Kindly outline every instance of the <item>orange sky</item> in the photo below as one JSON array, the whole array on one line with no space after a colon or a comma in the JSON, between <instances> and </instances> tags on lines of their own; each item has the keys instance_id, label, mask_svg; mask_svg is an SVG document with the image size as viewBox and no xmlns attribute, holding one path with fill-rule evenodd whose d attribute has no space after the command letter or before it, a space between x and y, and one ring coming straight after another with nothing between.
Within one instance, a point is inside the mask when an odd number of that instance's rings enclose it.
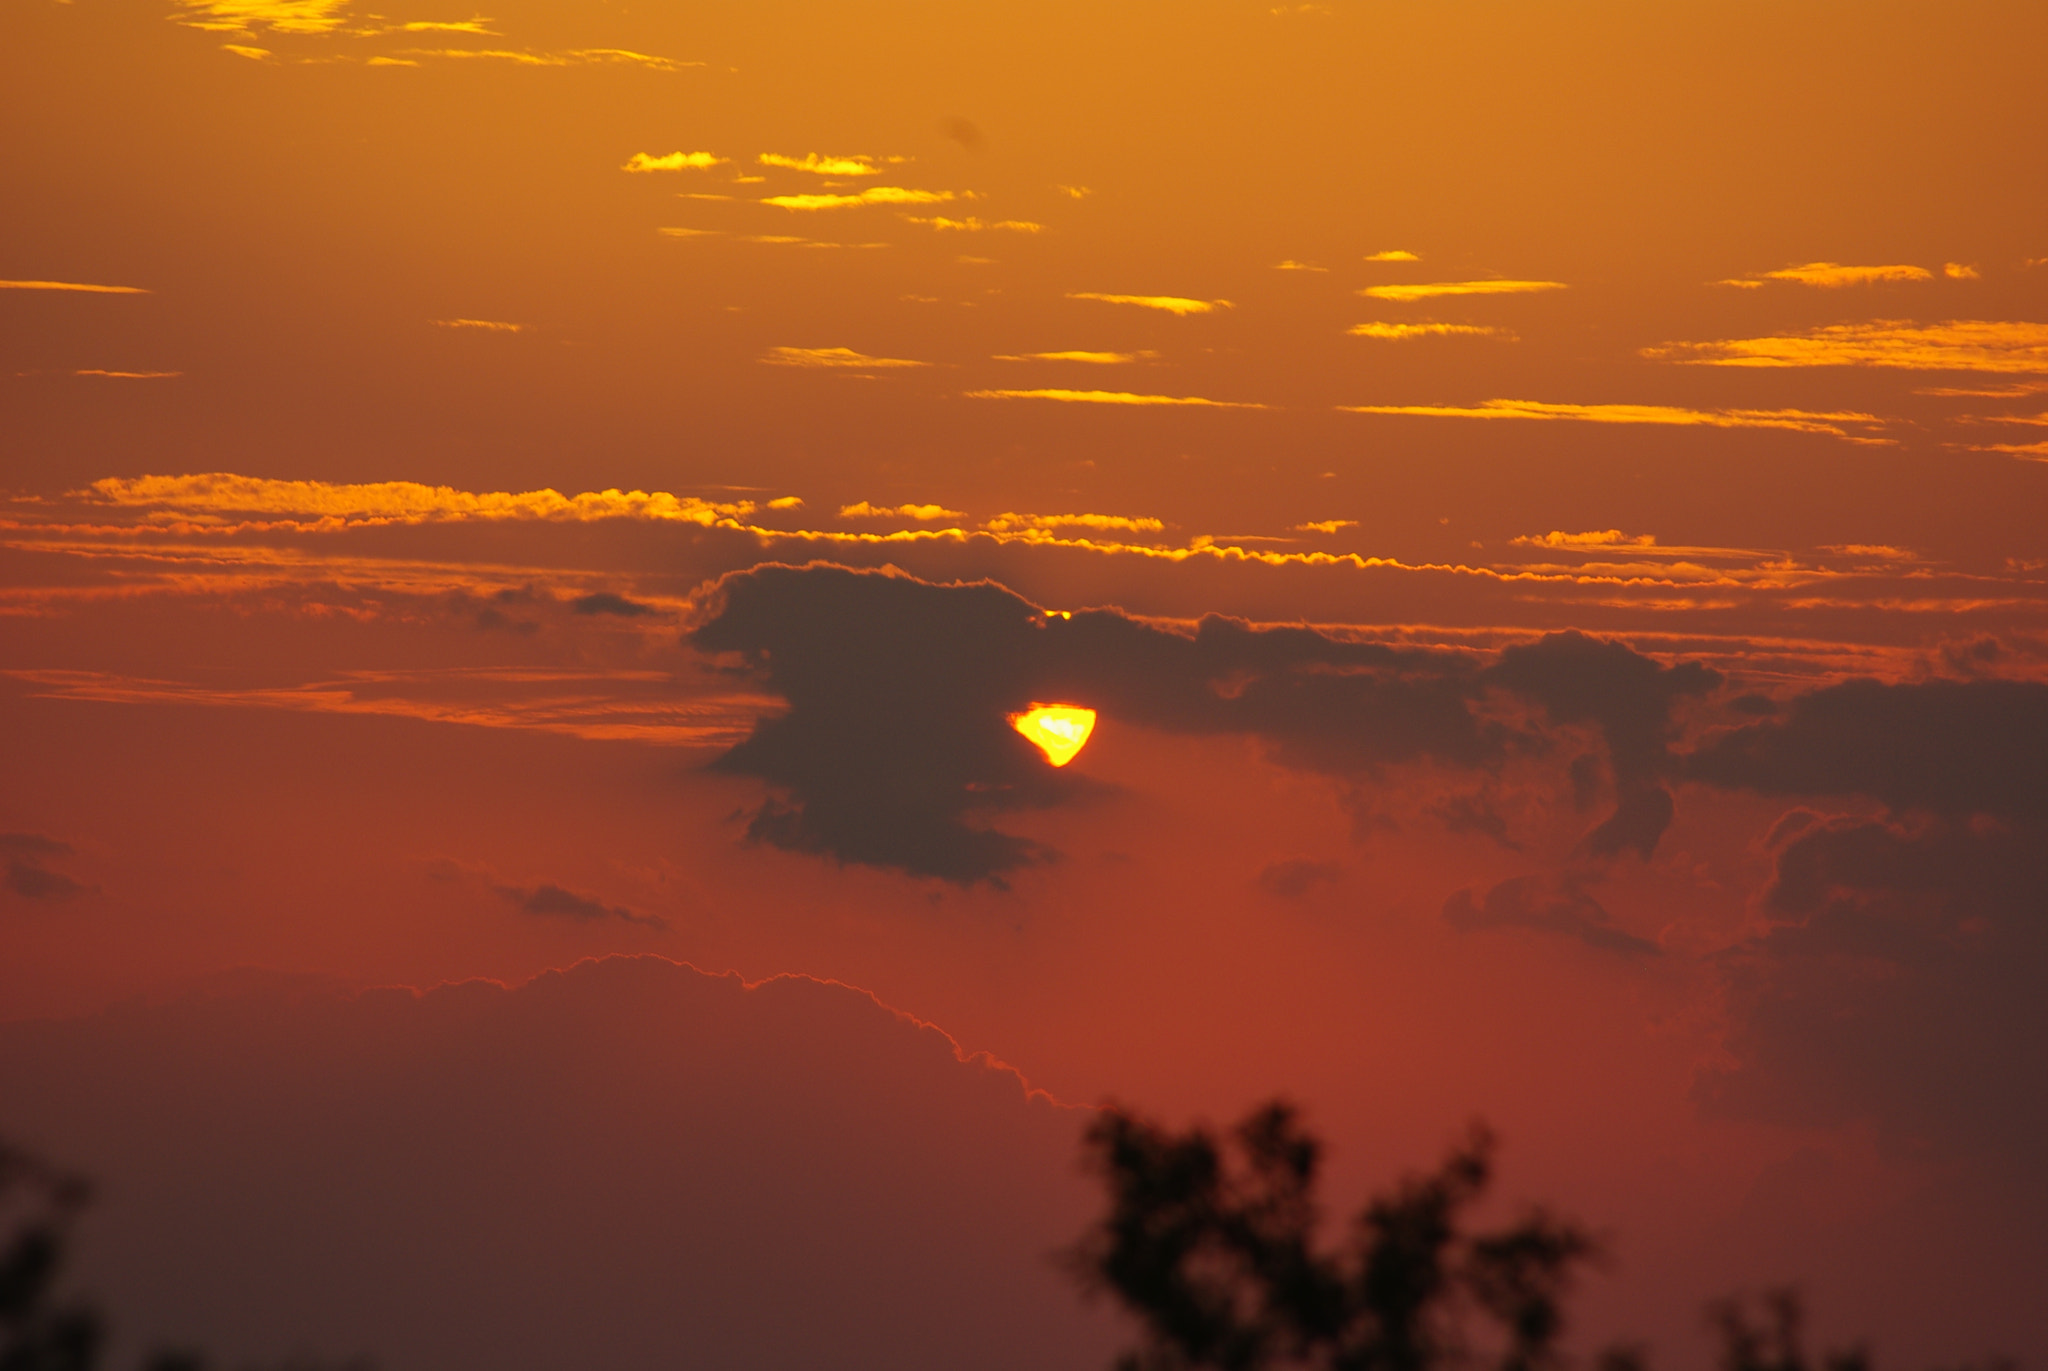
<instances>
[{"instance_id":1,"label":"orange sky","mask_svg":"<svg viewBox=\"0 0 2048 1371\"><path fill-rule=\"evenodd\" d=\"M194 984L289 1038L318 1001L210 978L238 967L355 989L531 978L613 953L851 985L1009 1065L1064 1106L1115 1098L1170 1119L1225 1118L1286 1091L1331 1139L1346 1195L1429 1158L1474 1114L1503 1128L1511 1192L1555 1200L1612 1234L1619 1263L1586 1290L1587 1335L1647 1338L1664 1365L1701 1365L1700 1302L1738 1286L1804 1280L1824 1333L1871 1335L1885 1361L2048 1354L2042 1246L2048 797L2048 13L2030 4L1278 4L584 3L373 11L357 0L19 0L0 11L0 728L0 1128L126 1168L106 1114L9 1112L5 1084L79 1076L113 1098L104 1057L25 1025L78 1019L78 1043L185 1034L195 1083L238 1049L186 998ZM1060 1132L1003 1076L1014 1119L963 1083L876 1087L859 1117L998 1150L1045 1215L1081 1213ZM905 1345L901 1311L873 1317L893 1366L1009 1348L1020 1366L1106 1356L1103 1331L1056 1283ZM247 1324L226 1295L187 1335L269 1358L295 1348L435 1364L434 1320L377 1314L355 1345L332 1309ZM767 1035L699 1022L731 1109L783 1090L779 1052L819 1029L806 1009ZM777 1201L829 1132L767 1112L784 1171L698 1137L673 1146ZM1041 702L1098 711L1086 748L1056 773L1006 721ZM565 1175L601 1163L604 1139L508 1113ZM319 1018L322 1048L374 1078L391 1040ZM608 971L586 969L544 1012L594 1034ZM935 1199L900 1249L985 1252ZM110 1289L154 1239L109 1199ZM880 1029L854 1077L894 1080L899 1047ZM606 1128L662 1130L610 1095L590 1107ZM675 1061L627 1042L618 1060L653 1081ZM419 1054L471 1052L419 1027ZM1003 1328L1057 1328L1027 1353Z\"/></svg>"}]
</instances>

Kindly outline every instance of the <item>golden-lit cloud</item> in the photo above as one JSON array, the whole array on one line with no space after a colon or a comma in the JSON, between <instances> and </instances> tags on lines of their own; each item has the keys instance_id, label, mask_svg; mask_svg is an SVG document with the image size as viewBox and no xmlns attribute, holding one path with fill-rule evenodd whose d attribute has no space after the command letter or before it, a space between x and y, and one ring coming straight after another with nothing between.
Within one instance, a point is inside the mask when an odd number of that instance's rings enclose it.
<instances>
[{"instance_id":1,"label":"golden-lit cloud","mask_svg":"<svg viewBox=\"0 0 2048 1371\"><path fill-rule=\"evenodd\" d=\"M1918 554L1910 550L1884 544L1849 543L1822 545L1821 550L1839 555L1885 562L1905 563L1922 560Z\"/></svg>"},{"instance_id":2,"label":"golden-lit cloud","mask_svg":"<svg viewBox=\"0 0 2048 1371\"><path fill-rule=\"evenodd\" d=\"M179 371L136 371L89 368L73 370L70 374L74 376L113 379L168 379L180 377L184 374Z\"/></svg>"},{"instance_id":3,"label":"golden-lit cloud","mask_svg":"<svg viewBox=\"0 0 2048 1371\"><path fill-rule=\"evenodd\" d=\"M505 333L516 333L524 331L527 326L523 324L504 321L465 318L431 320L430 323L437 327L454 330L472 330Z\"/></svg>"},{"instance_id":4,"label":"golden-lit cloud","mask_svg":"<svg viewBox=\"0 0 2048 1371\"><path fill-rule=\"evenodd\" d=\"M987 389L964 392L969 398L1014 399L1038 399L1065 402L1136 406L1184 406L1263 409L1269 408L1261 403L1224 401L1198 397L1181 397L1108 391L1047 388L1043 389Z\"/></svg>"},{"instance_id":5,"label":"golden-lit cloud","mask_svg":"<svg viewBox=\"0 0 2048 1371\"><path fill-rule=\"evenodd\" d=\"M1475 281L1396 284L1363 288L1358 293L1366 297L1403 302L1449 296L1537 293L1568 288L1566 283L1550 281L1500 280L1481 280Z\"/></svg>"},{"instance_id":6,"label":"golden-lit cloud","mask_svg":"<svg viewBox=\"0 0 2048 1371\"><path fill-rule=\"evenodd\" d=\"M900 518L924 521L965 518L964 512L950 509L938 504L906 504L890 507L873 505L865 500L857 503L841 506L838 512L840 518Z\"/></svg>"},{"instance_id":7,"label":"golden-lit cloud","mask_svg":"<svg viewBox=\"0 0 2048 1371\"><path fill-rule=\"evenodd\" d=\"M724 231L670 226L657 228L659 235L682 239L707 236L723 236Z\"/></svg>"},{"instance_id":8,"label":"golden-lit cloud","mask_svg":"<svg viewBox=\"0 0 2048 1371\"><path fill-rule=\"evenodd\" d=\"M231 43L222 43L221 49L250 60L262 62L270 61L272 57L270 50L255 46Z\"/></svg>"},{"instance_id":9,"label":"golden-lit cloud","mask_svg":"<svg viewBox=\"0 0 2048 1371\"><path fill-rule=\"evenodd\" d=\"M1513 545L1575 551L1639 550L1654 547L1657 541L1653 535L1629 535L1618 529L1572 533L1555 530L1545 534L1516 536L1512 541Z\"/></svg>"},{"instance_id":10,"label":"golden-lit cloud","mask_svg":"<svg viewBox=\"0 0 2048 1371\"><path fill-rule=\"evenodd\" d=\"M1867 266L1847 265L1831 262L1813 262L1717 283L1746 289L1757 288L1763 281L1780 281L1826 289L1891 282L1912 282L1933 280L1933 273L1921 267L1902 264Z\"/></svg>"},{"instance_id":11,"label":"golden-lit cloud","mask_svg":"<svg viewBox=\"0 0 2048 1371\"><path fill-rule=\"evenodd\" d=\"M356 484L278 480L223 473L102 479L75 494L92 503L120 507L165 509L196 516L266 514L311 516L341 521L382 520L407 523L470 520L534 520L580 522L614 518L688 522L708 526L720 519L741 518L755 507L752 502L717 503L661 492L606 490L567 497L552 489L523 492L473 492L403 481Z\"/></svg>"},{"instance_id":12,"label":"golden-lit cloud","mask_svg":"<svg viewBox=\"0 0 2048 1371\"><path fill-rule=\"evenodd\" d=\"M1998 444L1972 445L1969 450L1975 451L1999 453L2024 458L2028 460L2048 462L2048 440L2034 443L2018 444Z\"/></svg>"},{"instance_id":13,"label":"golden-lit cloud","mask_svg":"<svg viewBox=\"0 0 2048 1371\"><path fill-rule=\"evenodd\" d=\"M543 67L614 64L639 66L658 71L674 71L706 65L700 61L682 61L625 49L596 48L537 53L520 50L446 48L442 49L405 49L405 55L463 60L501 61L516 65Z\"/></svg>"},{"instance_id":14,"label":"golden-lit cloud","mask_svg":"<svg viewBox=\"0 0 2048 1371\"><path fill-rule=\"evenodd\" d=\"M986 223L978 218L971 216L961 219L955 219L939 216L928 217L904 216L907 222L931 227L936 231L954 231L979 232L984 230L1009 231L1035 234L1043 231L1043 226L1032 221L1004 220Z\"/></svg>"},{"instance_id":15,"label":"golden-lit cloud","mask_svg":"<svg viewBox=\"0 0 2048 1371\"><path fill-rule=\"evenodd\" d=\"M1346 528L1359 526L1357 520L1332 519L1321 521L1303 523L1293 526L1293 531L1335 534Z\"/></svg>"},{"instance_id":16,"label":"golden-lit cloud","mask_svg":"<svg viewBox=\"0 0 2048 1371\"><path fill-rule=\"evenodd\" d=\"M2009 384L1972 388L1946 387L1917 388L1913 393L1927 396L1961 398L2019 398L2048 392L2048 382L2018 382Z\"/></svg>"},{"instance_id":17,"label":"golden-lit cloud","mask_svg":"<svg viewBox=\"0 0 2048 1371\"><path fill-rule=\"evenodd\" d=\"M772 365L813 368L865 369L926 367L932 364L916 360L870 356L845 347L810 348L778 346L770 348L760 361Z\"/></svg>"},{"instance_id":18,"label":"golden-lit cloud","mask_svg":"<svg viewBox=\"0 0 2048 1371\"><path fill-rule=\"evenodd\" d=\"M1981 280L1981 273L1975 265L1949 262L1944 264L1943 274L1951 279L1964 280Z\"/></svg>"},{"instance_id":19,"label":"golden-lit cloud","mask_svg":"<svg viewBox=\"0 0 2048 1371\"><path fill-rule=\"evenodd\" d=\"M126 286L42 280L0 280L0 289L63 291L114 294L140 294L153 292L145 288Z\"/></svg>"},{"instance_id":20,"label":"golden-lit cloud","mask_svg":"<svg viewBox=\"0 0 2048 1371\"><path fill-rule=\"evenodd\" d=\"M1355 325L1345 331L1350 335L1385 340L1401 340L1438 336L1489 336L1514 341L1518 338L1511 330L1496 327L1437 323L1401 324L1378 322L1368 322Z\"/></svg>"},{"instance_id":21,"label":"golden-lit cloud","mask_svg":"<svg viewBox=\"0 0 2048 1371\"><path fill-rule=\"evenodd\" d=\"M1366 255L1362 260L1369 262L1415 262L1421 260L1417 254L1403 250L1385 250Z\"/></svg>"},{"instance_id":22,"label":"golden-lit cloud","mask_svg":"<svg viewBox=\"0 0 2048 1371\"><path fill-rule=\"evenodd\" d=\"M1066 350L1039 353L994 355L993 360L1070 362L1099 365L1129 364L1137 361L1155 358L1158 354L1150 349L1129 352Z\"/></svg>"},{"instance_id":23,"label":"golden-lit cloud","mask_svg":"<svg viewBox=\"0 0 2048 1371\"><path fill-rule=\"evenodd\" d=\"M1318 273L1326 273L1328 268L1318 265L1288 259L1274 265L1274 269L1286 271L1296 271Z\"/></svg>"},{"instance_id":24,"label":"golden-lit cloud","mask_svg":"<svg viewBox=\"0 0 2048 1371\"><path fill-rule=\"evenodd\" d=\"M821 193L763 197L761 203L795 211L809 211L879 204L892 205L918 205L948 202L958 198L953 191L935 191L878 185L854 194Z\"/></svg>"},{"instance_id":25,"label":"golden-lit cloud","mask_svg":"<svg viewBox=\"0 0 2048 1371\"><path fill-rule=\"evenodd\" d=\"M1803 333L1744 339L1673 343L1642 349L1642 355L1652 360L1698 365L1757 367L1865 366L1904 369L2031 373L2048 372L2048 322L1957 320L1928 325L1890 319L1826 326Z\"/></svg>"},{"instance_id":26,"label":"golden-lit cloud","mask_svg":"<svg viewBox=\"0 0 2048 1371\"><path fill-rule=\"evenodd\" d=\"M1165 525L1160 519L1145 516L1133 517L1087 513L1046 515L1012 512L1005 512L983 523L981 527L989 532L1003 533L1030 530L1051 530L1064 527L1085 528L1101 532L1119 531L1153 533L1164 531Z\"/></svg>"},{"instance_id":27,"label":"golden-lit cloud","mask_svg":"<svg viewBox=\"0 0 2048 1371\"><path fill-rule=\"evenodd\" d=\"M706 151L676 152L657 156L643 152L635 153L620 169L630 173L664 172L691 169L705 169L722 164L729 160Z\"/></svg>"},{"instance_id":28,"label":"golden-lit cloud","mask_svg":"<svg viewBox=\"0 0 2048 1371\"><path fill-rule=\"evenodd\" d=\"M326 34L343 26L348 0L174 0L179 9L178 21L191 27L214 32L249 33L259 26L283 34Z\"/></svg>"},{"instance_id":29,"label":"golden-lit cloud","mask_svg":"<svg viewBox=\"0 0 2048 1371\"><path fill-rule=\"evenodd\" d=\"M760 165L797 170L828 176L866 176L879 174L882 168L876 164L879 160L898 164L906 159L900 158L875 159L864 155L840 156L823 156L814 152L799 158L771 153L760 154L756 160Z\"/></svg>"},{"instance_id":30,"label":"golden-lit cloud","mask_svg":"<svg viewBox=\"0 0 2048 1371\"><path fill-rule=\"evenodd\" d=\"M388 32L446 32L498 36L496 32L484 26L493 20L479 18L461 21L409 21L393 26Z\"/></svg>"},{"instance_id":31,"label":"golden-lit cloud","mask_svg":"<svg viewBox=\"0 0 2048 1371\"><path fill-rule=\"evenodd\" d=\"M1169 296L1153 296L1088 292L1069 292L1065 298L1134 306L1167 312L1184 317L1191 314L1203 314L1234 307L1230 300L1206 300Z\"/></svg>"},{"instance_id":32,"label":"golden-lit cloud","mask_svg":"<svg viewBox=\"0 0 2048 1371\"><path fill-rule=\"evenodd\" d=\"M1720 428L1778 429L1827 435L1858 442L1881 443L1889 440L1852 434L1843 424L1878 427L1885 422L1874 415L1857 412L1817 412L1797 410L1699 410L1665 406L1624 404L1568 404L1492 398L1476 406L1337 406L1344 412L1373 414L1484 419L1554 420L1633 425L1701 426Z\"/></svg>"},{"instance_id":33,"label":"golden-lit cloud","mask_svg":"<svg viewBox=\"0 0 2048 1371\"><path fill-rule=\"evenodd\" d=\"M1059 193L1072 199L1079 200L1084 199L1093 193L1091 188L1084 186L1061 184L1054 186Z\"/></svg>"}]
</instances>

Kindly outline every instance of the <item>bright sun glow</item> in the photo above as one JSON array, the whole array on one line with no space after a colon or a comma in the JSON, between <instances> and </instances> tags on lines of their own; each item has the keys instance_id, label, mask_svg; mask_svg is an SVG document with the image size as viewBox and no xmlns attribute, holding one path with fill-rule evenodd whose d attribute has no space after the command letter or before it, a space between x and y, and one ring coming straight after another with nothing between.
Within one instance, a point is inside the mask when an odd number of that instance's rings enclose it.
<instances>
[{"instance_id":1,"label":"bright sun glow","mask_svg":"<svg viewBox=\"0 0 2048 1371\"><path fill-rule=\"evenodd\" d=\"M1009 716L1009 721L1016 730L1042 749L1053 766L1063 766L1072 760L1087 742L1096 721L1096 711L1072 706L1034 704L1028 711Z\"/></svg>"}]
</instances>

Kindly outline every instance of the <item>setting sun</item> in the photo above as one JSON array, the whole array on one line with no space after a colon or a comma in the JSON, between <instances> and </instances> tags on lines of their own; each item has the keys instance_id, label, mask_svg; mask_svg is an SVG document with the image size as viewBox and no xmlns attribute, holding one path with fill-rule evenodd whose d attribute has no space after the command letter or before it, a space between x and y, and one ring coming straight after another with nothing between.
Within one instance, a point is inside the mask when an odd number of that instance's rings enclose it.
<instances>
[{"instance_id":1,"label":"setting sun","mask_svg":"<svg viewBox=\"0 0 2048 1371\"><path fill-rule=\"evenodd\" d=\"M1033 705L1028 711L1010 716L1009 721L1016 730L1042 749L1053 766L1064 766L1076 756L1091 736L1097 712L1085 708L1057 705Z\"/></svg>"}]
</instances>

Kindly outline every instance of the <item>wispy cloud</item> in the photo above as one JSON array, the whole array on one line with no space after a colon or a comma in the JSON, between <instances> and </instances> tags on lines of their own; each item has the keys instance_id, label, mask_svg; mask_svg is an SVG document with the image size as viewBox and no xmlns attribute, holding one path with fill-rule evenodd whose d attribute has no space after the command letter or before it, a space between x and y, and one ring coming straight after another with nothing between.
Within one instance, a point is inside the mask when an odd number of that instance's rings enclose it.
<instances>
[{"instance_id":1,"label":"wispy cloud","mask_svg":"<svg viewBox=\"0 0 2048 1371\"><path fill-rule=\"evenodd\" d=\"M464 21L409 21L393 26L388 32L443 32L498 36L496 32L485 27L494 20L479 17Z\"/></svg>"},{"instance_id":2,"label":"wispy cloud","mask_svg":"<svg viewBox=\"0 0 2048 1371\"><path fill-rule=\"evenodd\" d=\"M1122 392L1047 388L1043 389L987 389L964 392L971 398L1012 399L1037 399L1065 402L1136 406L1185 406L1266 409L1266 405L1260 403L1223 401L1200 397L1180 397Z\"/></svg>"},{"instance_id":3,"label":"wispy cloud","mask_svg":"<svg viewBox=\"0 0 2048 1371\"><path fill-rule=\"evenodd\" d=\"M1019 232L1035 234L1043 231L1043 226L1032 221L1004 220L986 223L978 218L971 216L959 220L940 216L925 217L913 216L904 216L907 222L931 227L936 231L953 231L978 232L986 230Z\"/></svg>"},{"instance_id":4,"label":"wispy cloud","mask_svg":"<svg viewBox=\"0 0 2048 1371\"><path fill-rule=\"evenodd\" d=\"M1069 292L1066 298L1135 306L1172 313L1182 317L1192 314L1206 314L1218 309L1228 309L1234 307L1230 300L1205 300L1182 297L1117 294L1090 292Z\"/></svg>"},{"instance_id":5,"label":"wispy cloud","mask_svg":"<svg viewBox=\"0 0 2048 1371\"><path fill-rule=\"evenodd\" d=\"M1438 336L1489 336L1515 341L1518 336L1510 330L1496 327L1437 323L1401 324L1378 322L1359 323L1346 330L1349 335L1385 340L1401 340Z\"/></svg>"},{"instance_id":6,"label":"wispy cloud","mask_svg":"<svg viewBox=\"0 0 2048 1371\"><path fill-rule=\"evenodd\" d=\"M1294 271L1318 273L1326 273L1328 268L1318 265L1288 259L1275 264L1273 269L1287 271Z\"/></svg>"},{"instance_id":7,"label":"wispy cloud","mask_svg":"<svg viewBox=\"0 0 2048 1371\"><path fill-rule=\"evenodd\" d=\"M153 292L145 288L126 286L42 280L0 280L0 289L63 291L114 294L140 294Z\"/></svg>"},{"instance_id":8,"label":"wispy cloud","mask_svg":"<svg viewBox=\"0 0 2048 1371\"><path fill-rule=\"evenodd\" d=\"M635 153L620 169L630 173L668 172L690 169L706 169L723 164L729 160L706 151L676 152L656 156L643 152Z\"/></svg>"},{"instance_id":9,"label":"wispy cloud","mask_svg":"<svg viewBox=\"0 0 2048 1371\"><path fill-rule=\"evenodd\" d=\"M1060 184L1054 187L1060 193L1072 199L1079 200L1086 198L1094 192L1090 187L1076 185Z\"/></svg>"},{"instance_id":10,"label":"wispy cloud","mask_svg":"<svg viewBox=\"0 0 2048 1371\"><path fill-rule=\"evenodd\" d=\"M1520 535L1511 540L1514 545L1558 550L1581 551L1609 551L1619 549L1634 551L1655 547L1656 539L1653 535L1630 535L1617 528L1573 533L1556 530L1540 535Z\"/></svg>"},{"instance_id":11,"label":"wispy cloud","mask_svg":"<svg viewBox=\"0 0 2048 1371\"><path fill-rule=\"evenodd\" d=\"M540 67L557 67L612 64L635 65L658 71L674 71L706 65L700 61L682 61L625 49L597 48L538 53L520 50L446 48L442 49L405 49L405 55L460 60L500 61L516 65Z\"/></svg>"},{"instance_id":12,"label":"wispy cloud","mask_svg":"<svg viewBox=\"0 0 2048 1371\"><path fill-rule=\"evenodd\" d=\"M1101 532L1118 531L1152 533L1163 531L1166 525L1158 518L1121 516L1090 513L1046 515L1006 511L980 525L987 531L1002 533L1032 530L1048 531L1064 527L1085 528Z\"/></svg>"},{"instance_id":13,"label":"wispy cloud","mask_svg":"<svg viewBox=\"0 0 2048 1371\"><path fill-rule=\"evenodd\" d=\"M277 480L224 473L103 479L74 494L92 503L121 507L164 509L197 516L265 514L294 515L349 521L433 522L447 520L540 520L575 523L616 517L706 524L743 516L755 508L751 502L717 503L661 492L607 490L565 496L551 489L523 492L474 492L404 481L356 484Z\"/></svg>"},{"instance_id":14,"label":"wispy cloud","mask_svg":"<svg viewBox=\"0 0 2048 1371\"><path fill-rule=\"evenodd\" d=\"M1998 444L1970 445L1969 450L1998 453L2020 457L2030 460L2048 462L2048 440L2034 443L2018 444Z\"/></svg>"},{"instance_id":15,"label":"wispy cloud","mask_svg":"<svg viewBox=\"0 0 2048 1371\"><path fill-rule=\"evenodd\" d=\"M178 21L191 27L214 32L249 33L259 27L280 33L303 34L326 34L343 26L348 0L175 0L179 8Z\"/></svg>"},{"instance_id":16,"label":"wispy cloud","mask_svg":"<svg viewBox=\"0 0 2048 1371\"><path fill-rule=\"evenodd\" d=\"M1747 289L1755 288L1765 281L1779 281L1826 289L1891 282L1912 282L1933 280L1933 273L1919 266L1900 264L1867 266L1847 265L1831 262L1814 262L1722 281L1717 284Z\"/></svg>"},{"instance_id":17,"label":"wispy cloud","mask_svg":"<svg viewBox=\"0 0 2048 1371\"><path fill-rule=\"evenodd\" d=\"M272 60L271 50L250 45L230 43L223 43L219 46L224 50L250 60L265 62Z\"/></svg>"},{"instance_id":18,"label":"wispy cloud","mask_svg":"<svg viewBox=\"0 0 2048 1371\"><path fill-rule=\"evenodd\" d=\"M1157 357L1157 353L1149 350L1126 352L1068 350L1012 355L995 355L992 360L1069 362L1100 365L1126 364Z\"/></svg>"},{"instance_id":19,"label":"wispy cloud","mask_svg":"<svg viewBox=\"0 0 2048 1371\"><path fill-rule=\"evenodd\" d=\"M953 191L937 191L878 185L854 194L822 193L763 197L760 202L795 211L810 211L879 204L888 205L918 205L948 202L958 198Z\"/></svg>"},{"instance_id":20,"label":"wispy cloud","mask_svg":"<svg viewBox=\"0 0 2048 1371\"><path fill-rule=\"evenodd\" d=\"M682 239L707 236L724 236L724 231L671 226L664 226L657 229L659 235Z\"/></svg>"},{"instance_id":21,"label":"wispy cloud","mask_svg":"<svg viewBox=\"0 0 2048 1371\"><path fill-rule=\"evenodd\" d=\"M1879 428L1885 422L1876 416L1857 412L1813 412L1798 410L1699 410L1665 406L1622 404L1564 404L1522 400L1490 399L1476 406L1338 406L1338 410L1355 413L1479 419L1507 419L1591 422L1609 424L1775 429L1822 434L1865 443L1882 443L1890 440L1852 434L1843 424Z\"/></svg>"},{"instance_id":22,"label":"wispy cloud","mask_svg":"<svg viewBox=\"0 0 2048 1371\"><path fill-rule=\"evenodd\" d=\"M1981 273L1974 264L1965 264L1953 262L1944 263L1943 274L1951 279L1964 280L1981 280Z\"/></svg>"},{"instance_id":23,"label":"wispy cloud","mask_svg":"<svg viewBox=\"0 0 2048 1371\"><path fill-rule=\"evenodd\" d=\"M928 362L906 359L870 356L846 347L808 348L777 346L769 349L760 360L766 364L797 367L855 369L912 368L930 366Z\"/></svg>"},{"instance_id":24,"label":"wispy cloud","mask_svg":"<svg viewBox=\"0 0 2048 1371\"><path fill-rule=\"evenodd\" d=\"M1307 522L1293 526L1293 532L1310 532L1326 534L1335 534L1346 528L1359 526L1357 520L1332 519L1323 521Z\"/></svg>"},{"instance_id":25,"label":"wispy cloud","mask_svg":"<svg viewBox=\"0 0 2048 1371\"><path fill-rule=\"evenodd\" d=\"M454 318L429 321L436 327L454 330L472 330L505 333L516 333L524 331L527 326L521 323L493 320L466 318Z\"/></svg>"},{"instance_id":26,"label":"wispy cloud","mask_svg":"<svg viewBox=\"0 0 2048 1371\"><path fill-rule=\"evenodd\" d=\"M184 374L179 371L136 371L89 368L73 370L70 374L81 377L113 379L168 379L180 377Z\"/></svg>"},{"instance_id":27,"label":"wispy cloud","mask_svg":"<svg viewBox=\"0 0 2048 1371\"><path fill-rule=\"evenodd\" d=\"M1904 369L2029 373L2048 372L2048 322L1955 320L1925 326L1907 321L1878 320L1825 326L1805 333L1745 339L1670 343L1641 350L1651 360L1698 365L1766 367L1864 366Z\"/></svg>"},{"instance_id":28,"label":"wispy cloud","mask_svg":"<svg viewBox=\"0 0 2048 1371\"><path fill-rule=\"evenodd\" d=\"M1367 255L1362 260L1369 262L1415 262L1421 260L1417 254L1403 250L1386 250Z\"/></svg>"},{"instance_id":29,"label":"wispy cloud","mask_svg":"<svg viewBox=\"0 0 2048 1371\"><path fill-rule=\"evenodd\" d=\"M879 174L882 169L876 162L899 163L907 159L897 157L878 159L864 155L826 156L811 152L800 158L771 153L760 154L756 161L761 165L803 171L826 176L866 176Z\"/></svg>"},{"instance_id":30,"label":"wispy cloud","mask_svg":"<svg viewBox=\"0 0 2048 1371\"><path fill-rule=\"evenodd\" d=\"M936 503L920 504L907 503L892 507L872 505L865 500L857 503L840 507L838 512L840 518L899 518L923 521L965 518L964 512L950 509Z\"/></svg>"},{"instance_id":31,"label":"wispy cloud","mask_svg":"<svg viewBox=\"0 0 2048 1371\"><path fill-rule=\"evenodd\" d=\"M1368 287L1357 292L1365 297L1404 302L1437 297L1498 294L1521 294L1567 289L1566 283L1549 281L1497 280L1396 284Z\"/></svg>"},{"instance_id":32,"label":"wispy cloud","mask_svg":"<svg viewBox=\"0 0 2048 1371\"><path fill-rule=\"evenodd\" d=\"M1968 398L2020 398L2036 394L2048 393L2048 382L2017 382L2008 384L1973 388L1935 387L1915 389L1914 394L1939 397Z\"/></svg>"}]
</instances>

